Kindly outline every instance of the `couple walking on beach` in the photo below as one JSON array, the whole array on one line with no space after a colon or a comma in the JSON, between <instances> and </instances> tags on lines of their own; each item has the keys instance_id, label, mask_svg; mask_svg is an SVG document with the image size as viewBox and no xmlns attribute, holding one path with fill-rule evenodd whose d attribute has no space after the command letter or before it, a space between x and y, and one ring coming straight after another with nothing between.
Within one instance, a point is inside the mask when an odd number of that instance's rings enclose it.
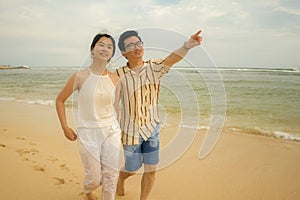
<instances>
[{"instance_id":1,"label":"couple walking on beach","mask_svg":"<svg viewBox=\"0 0 300 200\"><path fill-rule=\"evenodd\" d=\"M200 45L202 38L199 31L193 35L179 48L163 59L158 59L146 61L143 60L144 51L143 46L143 41L136 31L131 30L123 33L119 36L118 47L122 54L128 61L126 66L118 68L115 72L107 71L106 66L115 53L116 45L114 38L107 34L97 34L94 38L90 47L92 62L90 66L73 74L57 97L56 102L56 108L59 119L66 138L72 141L78 140L79 150L84 169L84 193L88 199L96 199L93 191L102 185L102 199L109 200L115 199L115 195L124 196L125 180L135 174L144 164L144 172L142 177L140 199L147 200L155 180L156 165L159 161L159 143L160 121L158 115L158 101L161 79L175 63L179 62L188 52L193 47ZM65 108L65 101L71 96L74 91L78 91L78 98L77 113L75 117L76 133L67 123ZM123 146L125 164L119 173L119 155L121 142ZM119 105L121 101L121 111L119 116Z\"/></svg>"}]
</instances>

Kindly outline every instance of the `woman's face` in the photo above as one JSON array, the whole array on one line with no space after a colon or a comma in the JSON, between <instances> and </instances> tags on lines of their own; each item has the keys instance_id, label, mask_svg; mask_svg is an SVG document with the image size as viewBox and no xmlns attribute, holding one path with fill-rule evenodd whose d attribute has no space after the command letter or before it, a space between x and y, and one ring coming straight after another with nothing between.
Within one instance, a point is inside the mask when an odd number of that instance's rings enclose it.
<instances>
[{"instance_id":1,"label":"woman's face","mask_svg":"<svg viewBox=\"0 0 300 200\"><path fill-rule=\"evenodd\" d=\"M93 57L93 59L97 59L107 61L112 57L113 51L113 43L111 39L106 37L101 37L95 45L95 46L92 51Z\"/></svg>"}]
</instances>

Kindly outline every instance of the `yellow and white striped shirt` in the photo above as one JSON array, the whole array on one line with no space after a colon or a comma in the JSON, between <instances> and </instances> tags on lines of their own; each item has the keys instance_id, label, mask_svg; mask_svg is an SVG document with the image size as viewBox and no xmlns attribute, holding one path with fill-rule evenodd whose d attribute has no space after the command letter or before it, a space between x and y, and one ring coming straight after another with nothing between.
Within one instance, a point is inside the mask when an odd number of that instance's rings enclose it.
<instances>
[{"instance_id":1,"label":"yellow and white striped shirt","mask_svg":"<svg viewBox=\"0 0 300 200\"><path fill-rule=\"evenodd\" d=\"M118 75L120 78L120 88L121 92L120 95L121 105L120 126L122 130L122 143L128 145L132 145L139 144L139 138L142 137L145 141L150 137L156 126L160 121L159 117L158 104L158 99L159 95L161 78L162 78L164 74L168 72L168 68L164 66L162 59L157 59L144 62L144 66L140 69L140 73L138 75L127 66L121 67L116 70Z\"/></svg>"}]
</instances>

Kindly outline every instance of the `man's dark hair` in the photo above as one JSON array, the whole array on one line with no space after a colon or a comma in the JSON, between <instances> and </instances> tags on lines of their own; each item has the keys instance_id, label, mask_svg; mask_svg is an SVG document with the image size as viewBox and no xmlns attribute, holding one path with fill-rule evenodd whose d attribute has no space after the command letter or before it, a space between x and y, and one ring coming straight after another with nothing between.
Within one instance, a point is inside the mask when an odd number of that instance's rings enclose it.
<instances>
[{"instance_id":1,"label":"man's dark hair","mask_svg":"<svg viewBox=\"0 0 300 200\"><path fill-rule=\"evenodd\" d=\"M138 32L133 30L128 30L130 31L126 31L120 35L118 43L118 48L119 46L120 51L125 51L125 47L124 40L129 37L134 36L135 36L142 42L141 38L138 34Z\"/></svg>"}]
</instances>

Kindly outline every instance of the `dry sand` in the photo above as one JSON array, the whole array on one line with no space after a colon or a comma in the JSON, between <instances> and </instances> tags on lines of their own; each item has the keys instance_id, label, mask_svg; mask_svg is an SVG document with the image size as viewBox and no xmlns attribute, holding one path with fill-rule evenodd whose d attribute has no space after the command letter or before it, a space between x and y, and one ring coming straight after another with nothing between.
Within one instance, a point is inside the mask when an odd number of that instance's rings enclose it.
<instances>
[{"instance_id":1,"label":"dry sand","mask_svg":"<svg viewBox=\"0 0 300 200\"><path fill-rule=\"evenodd\" d=\"M157 177L150 200L196 200L200 199L209 200L232 200L237 199L244 200L261 199L265 200L300 199L300 143L260 136L236 134L224 131L213 151L203 160L198 159L199 148L204 138L204 132L200 130L193 143L180 159L157 172ZM0 151L1 161L0 170L1 174L0 199L11 200L21 199L30 200L55 200L59 199L68 200L83 199L82 194L83 169L77 148L77 143L68 141L63 135L54 108L37 105L31 105L21 102L0 101ZM126 182L126 195L116 199L125 200L136 200L139 196L140 175L136 175ZM175 127L165 127L161 133L162 144L168 143L168 136L174 132ZM101 188L96 191L100 200ZM69 121L72 122L72 116L69 112Z\"/></svg>"}]
</instances>

